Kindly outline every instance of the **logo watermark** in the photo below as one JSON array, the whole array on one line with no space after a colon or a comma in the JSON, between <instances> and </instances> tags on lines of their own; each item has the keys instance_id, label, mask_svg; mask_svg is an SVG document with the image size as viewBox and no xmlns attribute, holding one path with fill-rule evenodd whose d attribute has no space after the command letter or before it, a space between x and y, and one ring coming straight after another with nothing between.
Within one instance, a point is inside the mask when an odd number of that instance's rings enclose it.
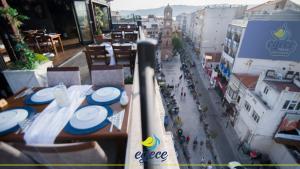
<instances>
[{"instance_id":1,"label":"logo watermark","mask_svg":"<svg viewBox=\"0 0 300 169\"><path fill-rule=\"evenodd\" d=\"M156 135L152 135L154 136L149 137L141 143L145 148L145 149L143 152L139 151L135 154L135 158L141 163L144 163L148 161L149 160L154 159L159 160L162 162L166 160L167 160L168 155L167 151L155 151L158 147L160 144L160 140Z\"/></svg>"},{"instance_id":2,"label":"logo watermark","mask_svg":"<svg viewBox=\"0 0 300 169\"><path fill-rule=\"evenodd\" d=\"M271 55L274 56L288 57L291 53L295 52L296 49L298 44L297 43L296 41L291 39L292 36L290 31L288 29L287 24L284 24L280 27L276 29L278 30L271 31L272 39L267 41L266 43L266 47Z\"/></svg>"}]
</instances>

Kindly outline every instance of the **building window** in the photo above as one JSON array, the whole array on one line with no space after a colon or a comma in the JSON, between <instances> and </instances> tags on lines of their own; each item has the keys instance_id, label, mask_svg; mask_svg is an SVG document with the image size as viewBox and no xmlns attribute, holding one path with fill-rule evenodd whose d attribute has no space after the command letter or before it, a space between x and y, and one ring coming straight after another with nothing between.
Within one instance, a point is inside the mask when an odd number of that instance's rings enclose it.
<instances>
[{"instance_id":1,"label":"building window","mask_svg":"<svg viewBox=\"0 0 300 169\"><path fill-rule=\"evenodd\" d=\"M286 100L282 108L283 109L287 109L288 106L290 102L288 99L287 102Z\"/></svg>"},{"instance_id":2,"label":"building window","mask_svg":"<svg viewBox=\"0 0 300 169\"><path fill-rule=\"evenodd\" d=\"M299 101L296 107L296 110L300 110L300 103Z\"/></svg>"},{"instance_id":3,"label":"building window","mask_svg":"<svg viewBox=\"0 0 300 169\"><path fill-rule=\"evenodd\" d=\"M264 94L267 94L269 90L270 89L266 86L264 90Z\"/></svg>"},{"instance_id":4,"label":"building window","mask_svg":"<svg viewBox=\"0 0 300 169\"><path fill-rule=\"evenodd\" d=\"M288 109L289 110L294 110L295 106L296 108L296 103L298 102L294 101L293 101L289 104Z\"/></svg>"},{"instance_id":5,"label":"building window","mask_svg":"<svg viewBox=\"0 0 300 169\"><path fill-rule=\"evenodd\" d=\"M254 110L252 113L252 117L255 122L258 123L260 119L260 117Z\"/></svg>"},{"instance_id":6,"label":"building window","mask_svg":"<svg viewBox=\"0 0 300 169\"><path fill-rule=\"evenodd\" d=\"M246 101L245 102L244 106L247 111L249 112L251 108L250 104Z\"/></svg>"},{"instance_id":7,"label":"building window","mask_svg":"<svg viewBox=\"0 0 300 169\"><path fill-rule=\"evenodd\" d=\"M287 100L287 102L286 100L283 106L282 109L293 110L300 110L300 102Z\"/></svg>"}]
</instances>

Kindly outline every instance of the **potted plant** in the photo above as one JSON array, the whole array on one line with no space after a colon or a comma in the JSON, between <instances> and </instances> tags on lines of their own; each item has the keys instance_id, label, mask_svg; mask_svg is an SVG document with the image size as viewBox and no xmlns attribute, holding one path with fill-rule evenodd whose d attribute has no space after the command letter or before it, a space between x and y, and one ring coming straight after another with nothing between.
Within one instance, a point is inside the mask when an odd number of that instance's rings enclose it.
<instances>
[{"instance_id":1,"label":"potted plant","mask_svg":"<svg viewBox=\"0 0 300 169\"><path fill-rule=\"evenodd\" d=\"M95 6L95 25L96 29L95 34L95 38L97 41L101 41L104 37L103 33L102 32L102 28L104 25L103 19L104 15L104 14L100 7L99 6Z\"/></svg>"},{"instance_id":2,"label":"potted plant","mask_svg":"<svg viewBox=\"0 0 300 169\"><path fill-rule=\"evenodd\" d=\"M5 8L0 8L0 15L8 21L12 25L17 29L17 34L13 36L14 42L14 52L19 56L17 61L9 65L8 64L8 69L2 72L4 75L14 94L25 87L42 87L47 85L46 72L47 74L47 67L53 67L52 61L49 61L48 58L41 54L34 53L27 45L24 41L21 35L18 30L21 25L23 20L28 19L28 17L18 14L17 10L10 7ZM14 35L9 35L12 36Z\"/></svg>"}]
</instances>

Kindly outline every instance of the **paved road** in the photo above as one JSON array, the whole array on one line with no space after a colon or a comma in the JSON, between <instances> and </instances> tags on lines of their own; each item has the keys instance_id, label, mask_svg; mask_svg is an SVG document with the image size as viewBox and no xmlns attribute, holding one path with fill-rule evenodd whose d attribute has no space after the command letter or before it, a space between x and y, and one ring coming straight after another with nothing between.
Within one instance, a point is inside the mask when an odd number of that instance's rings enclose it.
<instances>
[{"instance_id":1,"label":"paved road","mask_svg":"<svg viewBox=\"0 0 300 169\"><path fill-rule=\"evenodd\" d=\"M172 85L180 83L178 88L174 91L175 97L179 106L180 111L178 115L181 117L183 124L182 128L184 136L190 136L190 141L188 144L184 144L187 148L190 157L189 162L192 164L201 164L203 157L206 163L209 159L215 163L219 162L214 160L212 152L209 148L206 147L206 141L207 137L204 131L204 126L202 122L200 122L200 114L198 110L198 106L192 96L192 93L188 90L186 81L182 79L181 83L178 77L183 73L180 69L181 64L179 56L178 56L171 59L173 60L162 62L163 67L162 68L162 72L165 74L167 83ZM187 163L187 161L182 157L183 153L179 151L178 154L179 163ZM198 145L194 150L192 142L197 136ZM183 88L183 92L186 92L186 97L181 96L181 88ZM168 127L170 131L176 132L176 130L172 129L172 125ZM200 146L200 141L203 141L204 145ZM200 168L202 167L196 166L191 167L194 168ZM176 146L179 147L181 146ZM183 168L185 167L180 167Z\"/></svg>"},{"instance_id":2,"label":"paved road","mask_svg":"<svg viewBox=\"0 0 300 169\"><path fill-rule=\"evenodd\" d=\"M191 71L194 73L194 77L198 82L196 87L201 94L200 103L206 105L208 109L207 117L205 121L208 123L210 130L218 136L213 140L215 150L216 150L217 154L219 163L227 163L230 161L239 161L243 163L250 163L249 157L245 155L240 152L238 152L237 148L239 144L239 140L233 128L229 123L229 118L221 115L225 111L221 104L221 98L217 94L215 90L208 90L209 84L208 76L204 72L201 66L200 60L198 59L193 51L191 46L185 43L185 48L187 52L188 50L190 58L196 63L196 67Z\"/></svg>"}]
</instances>

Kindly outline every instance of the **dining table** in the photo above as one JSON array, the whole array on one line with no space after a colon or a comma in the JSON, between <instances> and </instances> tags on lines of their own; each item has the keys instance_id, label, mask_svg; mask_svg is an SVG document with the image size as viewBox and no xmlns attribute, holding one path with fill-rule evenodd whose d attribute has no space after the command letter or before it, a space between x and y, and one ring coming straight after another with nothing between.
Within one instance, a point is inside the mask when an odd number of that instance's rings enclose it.
<instances>
[{"instance_id":1,"label":"dining table","mask_svg":"<svg viewBox=\"0 0 300 169\"><path fill-rule=\"evenodd\" d=\"M64 48L61 40L61 34L55 33L50 33L48 34L44 34L44 36L48 37L54 50L56 57L58 54L58 52L56 46L55 41L58 41L61 49L62 51L63 52L64 52Z\"/></svg>"},{"instance_id":2,"label":"dining table","mask_svg":"<svg viewBox=\"0 0 300 169\"><path fill-rule=\"evenodd\" d=\"M100 129L92 133L86 134L70 134L63 130L58 134L55 140L55 144L60 143L91 141L97 141L101 145L103 141L108 142L114 142L116 149L117 153L117 158L124 159L126 150L126 146L128 134L128 129L130 113L131 98L132 92L132 85L125 85L122 87L124 91L125 90L128 96L128 103L126 106L122 106L119 102L114 103L109 106L115 114L125 109L124 118L120 129L112 125L111 123ZM29 105L25 104L26 97L15 98L15 97L27 89L24 89L12 96L7 99L7 106L3 107L2 111L20 107L29 106L34 109L37 114L41 113L50 104L35 104ZM0 141L12 143L25 143L24 134L20 130L0 136ZM81 104L80 107L84 106L89 105L87 101L87 96ZM102 87L100 86L92 86L93 92ZM33 88L33 91L36 92L45 88ZM107 148L104 147L105 151Z\"/></svg>"}]
</instances>

